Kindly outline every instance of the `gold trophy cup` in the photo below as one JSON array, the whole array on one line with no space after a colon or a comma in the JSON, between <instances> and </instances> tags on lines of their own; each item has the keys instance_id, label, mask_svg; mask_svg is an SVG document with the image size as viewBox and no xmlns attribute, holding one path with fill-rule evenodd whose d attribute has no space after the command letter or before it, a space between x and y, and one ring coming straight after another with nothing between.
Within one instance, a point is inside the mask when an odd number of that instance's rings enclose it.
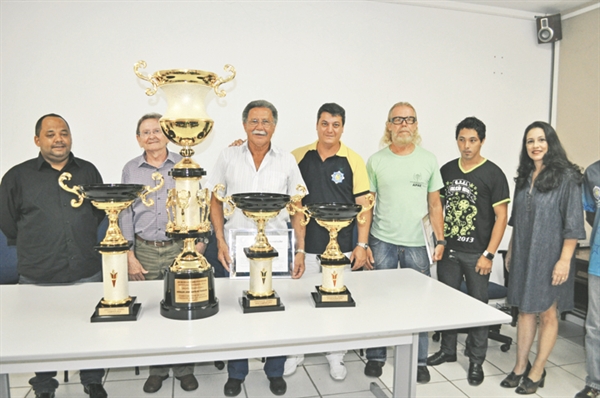
<instances>
[{"instance_id":1,"label":"gold trophy cup","mask_svg":"<svg viewBox=\"0 0 600 398\"><path fill-rule=\"evenodd\" d=\"M69 187L64 183L72 178L71 174L66 172L59 177L58 183L61 188L76 195L78 199L71 199L71 205L76 208L82 205L84 199L90 200L93 206L106 212L109 222L105 237L96 248L102 255L102 265L104 297L99 302L94 313L91 318L91 322L122 321L136 320L142 304L136 303L136 297L129 296L128 289L128 277L127 252L132 244L124 238L118 224L119 213L128 207L139 197L146 206L152 206L154 203L152 199L146 199L147 195L162 188L164 181L160 173L153 173L152 178L160 183L153 188L138 184L94 184Z\"/></svg>"},{"instance_id":2,"label":"gold trophy cup","mask_svg":"<svg viewBox=\"0 0 600 398\"><path fill-rule=\"evenodd\" d=\"M180 154L184 157L169 173L175 180L175 188L169 189L166 206L169 219L166 229L166 235L174 239L184 239L184 248L167 271L165 277L165 298L161 302L161 315L171 319L188 320L204 318L216 314L219 309L214 287L214 271L203 255L195 250L195 239L210 237L210 191L201 187L200 180L207 173L192 158L194 151L192 147L202 142L212 130L214 122L206 113L204 102L207 94L212 90L221 98L227 94L219 88L221 84L231 81L235 76L235 69L230 65L226 65L224 69L231 74L222 78L211 72L186 69L162 70L150 76L144 74L139 70L146 67L146 61L139 61L134 66L134 72L139 78L153 84L146 91L147 96L153 96L160 88L167 98L168 109L159 121L163 132L172 143L182 147Z\"/></svg>"},{"instance_id":3,"label":"gold trophy cup","mask_svg":"<svg viewBox=\"0 0 600 398\"><path fill-rule=\"evenodd\" d=\"M352 223L355 217L360 224L364 224L366 220L362 214L372 208L374 203L374 198L370 193L367 197L368 205L364 206L356 204L334 203L323 203L309 204L300 210L305 214L304 226L308 224L310 218L314 218L317 223L328 230L330 238L329 242L323 254L317 256L322 268L322 286L316 286L316 292L311 293L317 307L354 307L356 304L350 292L344 283L344 270L351 261L343 254L337 241L338 232Z\"/></svg>"},{"instance_id":4,"label":"gold trophy cup","mask_svg":"<svg viewBox=\"0 0 600 398\"><path fill-rule=\"evenodd\" d=\"M225 190L225 185L219 184L213 190L213 194L220 201L228 204L229 208L224 208L224 214L228 216L232 214L236 207L242 210L243 214L254 221L257 225L257 233L254 244L248 248L244 248L244 252L250 263L250 285L248 290L243 291L243 295L240 299L240 304L244 313L272 311L281 311L285 308L278 295L272 288L272 260L278 256L278 252L271 246L265 234L265 226L268 221L278 215L282 209L287 208L293 214L289 203L301 200L306 191L304 187L298 185L297 189L301 194L290 197L290 195L274 193L262 193L256 192L235 194L223 198L218 193Z\"/></svg>"}]
</instances>

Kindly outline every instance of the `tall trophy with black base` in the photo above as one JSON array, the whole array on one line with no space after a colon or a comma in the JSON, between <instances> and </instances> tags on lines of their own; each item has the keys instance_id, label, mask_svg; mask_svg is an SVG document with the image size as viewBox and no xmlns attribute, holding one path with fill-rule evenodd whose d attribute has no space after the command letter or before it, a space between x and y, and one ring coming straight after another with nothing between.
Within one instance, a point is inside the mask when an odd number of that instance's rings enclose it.
<instances>
[{"instance_id":1,"label":"tall trophy with black base","mask_svg":"<svg viewBox=\"0 0 600 398\"><path fill-rule=\"evenodd\" d=\"M235 78L235 69L227 64L224 69L231 74L223 79L211 72L183 69L158 71L151 76L144 75L139 69L147 67L145 61L140 61L134 65L134 73L140 78L151 83L153 87L146 90L147 95L152 96L160 89L166 96L169 108L159 122L164 133L172 143L183 147L180 152L183 158L169 173L175 180L175 187L169 190L167 198L167 211L169 219L166 229L166 235L171 238L184 240L184 248L167 270L164 281L165 295L160 306L160 311L163 316L171 319L190 320L208 317L218 313L219 307L214 286L214 271L203 255L195 250L195 239L208 237L210 233L210 191L201 188L200 180L207 173L192 158L194 151L192 147L202 142L212 130L214 122L206 113L204 102L206 95L212 90L221 98L227 94L219 86Z\"/></svg>"},{"instance_id":2,"label":"tall trophy with black base","mask_svg":"<svg viewBox=\"0 0 600 398\"><path fill-rule=\"evenodd\" d=\"M243 291L243 295L239 300L241 306L244 313L249 313L271 311L283 311L285 307L276 291L272 287L272 263L274 258L278 257L278 253L270 244L265 234L265 226L268 221L276 216L293 201L299 201L305 194L305 188L301 186L296 187L302 194L290 197L290 195L274 193L239 193L223 198L218 193L225 190L224 185L219 184L213 189L213 194L220 201L229 205L224 211L224 215L231 215L237 206L245 216L253 220L257 225L257 234L253 245L244 249L244 253L249 260L250 268L250 282L249 289Z\"/></svg>"},{"instance_id":3,"label":"tall trophy with black base","mask_svg":"<svg viewBox=\"0 0 600 398\"><path fill-rule=\"evenodd\" d=\"M137 320L141 304L136 302L136 297L129 296L128 289L128 276L127 253L131 245L124 237L118 225L119 213L128 207L139 197L146 206L152 206L154 203L152 199L146 199L147 195L162 188L164 182L161 173L154 173L152 178L160 183L153 188L137 184L94 184L69 187L64 183L72 178L71 174L65 172L60 176L58 181L61 188L76 195L78 199L71 200L72 207L80 207L84 199L89 199L93 206L106 212L109 222L105 237L96 248L102 255L102 267L104 296L97 305L94 313L91 318L91 322L125 321Z\"/></svg>"},{"instance_id":4,"label":"tall trophy with black base","mask_svg":"<svg viewBox=\"0 0 600 398\"><path fill-rule=\"evenodd\" d=\"M317 256L322 268L322 286L316 286L316 291L311 293L316 307L353 307L357 304L352 297L350 290L344 285L344 270L352 262L342 253L336 238L340 230L350 225L355 217L359 223L364 224L366 220L361 214L373 208L374 198L369 194L366 199L370 202L366 207L356 204L330 203L308 204L303 209L306 218L304 222L306 225L311 217L321 226L329 231L330 240L323 254Z\"/></svg>"}]
</instances>

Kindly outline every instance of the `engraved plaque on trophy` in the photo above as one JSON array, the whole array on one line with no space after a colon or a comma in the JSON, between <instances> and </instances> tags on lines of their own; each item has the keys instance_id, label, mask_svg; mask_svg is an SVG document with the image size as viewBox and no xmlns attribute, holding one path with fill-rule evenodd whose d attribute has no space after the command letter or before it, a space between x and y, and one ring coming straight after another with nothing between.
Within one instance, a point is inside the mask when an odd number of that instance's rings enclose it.
<instances>
[{"instance_id":1,"label":"engraved plaque on trophy","mask_svg":"<svg viewBox=\"0 0 600 398\"><path fill-rule=\"evenodd\" d=\"M124 238L118 224L119 213L128 207L139 197L146 206L152 206L154 203L152 199L146 199L147 195L162 188L164 182L161 173L154 173L152 177L155 181L159 181L158 185L152 188L137 184L96 184L68 187L64 182L71 179L71 174L66 172L60 175L58 182L61 188L78 196L70 202L73 207L78 207L82 204L84 199L90 200L93 206L106 212L109 222L105 237L95 249L102 254L103 289L104 294L91 318L91 322L128 321L136 320L140 310L141 304L136 302L136 297L129 296L128 289L128 277L127 252L132 244Z\"/></svg>"},{"instance_id":2,"label":"engraved plaque on trophy","mask_svg":"<svg viewBox=\"0 0 600 398\"><path fill-rule=\"evenodd\" d=\"M138 70L147 66L143 60L134 65L134 73L140 78L151 83L153 87L146 90L148 96L154 95L159 88L167 97L168 109L159 121L163 132L171 142L182 147L180 154L184 157L169 173L175 180L175 188L169 189L166 206L169 219L166 229L166 235L174 239L184 239L184 248L167 270L164 281L165 295L160 305L161 315L171 319L190 320L208 317L218 313L219 307L214 286L214 271L203 255L195 250L195 242L197 238L207 238L210 234L210 191L201 187L200 180L207 173L192 158L194 151L192 147L202 142L212 130L214 122L206 113L204 102L206 95L212 90L221 98L227 94L219 86L235 78L235 70L230 64L223 68L231 74L223 79L213 73L199 70L179 69L158 71L151 76L145 75Z\"/></svg>"},{"instance_id":3,"label":"engraved plaque on trophy","mask_svg":"<svg viewBox=\"0 0 600 398\"><path fill-rule=\"evenodd\" d=\"M214 187L213 194L218 200L229 205L229 209L224 209L225 215L231 215L237 206L245 216L253 220L257 225L257 232L254 244L250 247L244 248L244 252L250 263L250 276L249 289L243 291L243 295L239 300L241 306L244 313L272 311L281 311L285 308L279 296L272 287L272 263L279 253L271 246L265 234L265 226L268 221L276 216L293 201L299 201L304 196L305 188L300 186L296 188L302 193L293 197L285 194L271 193L261 193L257 192L233 194L224 198L219 195L219 191L225 190L225 186L220 184Z\"/></svg>"},{"instance_id":4,"label":"engraved plaque on trophy","mask_svg":"<svg viewBox=\"0 0 600 398\"><path fill-rule=\"evenodd\" d=\"M316 307L354 307L356 304L349 290L344 283L344 271L350 263L349 259L343 254L337 241L337 237L340 230L350 225L355 217L361 225L366 221L361 214L373 208L374 198L370 193L367 197L369 203L366 207L357 204L335 203L326 203L308 204L302 210L306 216L303 224L307 225L310 217L314 218L317 223L328 230L330 237L329 242L323 254L317 256L322 268L322 286L316 286L316 291L311 293Z\"/></svg>"}]
</instances>

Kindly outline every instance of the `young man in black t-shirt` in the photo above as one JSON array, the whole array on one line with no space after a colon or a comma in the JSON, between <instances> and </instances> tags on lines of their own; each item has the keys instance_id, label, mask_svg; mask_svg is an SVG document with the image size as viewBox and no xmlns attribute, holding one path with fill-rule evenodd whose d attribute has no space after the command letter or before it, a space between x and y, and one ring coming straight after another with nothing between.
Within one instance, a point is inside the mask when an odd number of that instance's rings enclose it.
<instances>
[{"instance_id":1,"label":"young man in black t-shirt","mask_svg":"<svg viewBox=\"0 0 600 398\"><path fill-rule=\"evenodd\" d=\"M456 128L456 138L461 157L445 164L441 169L444 186L440 193L444 201L444 234L447 244L442 260L438 262L438 280L458 290L464 277L469 295L487 304L488 298L488 283L494 255L502 239L507 222L507 209L510 199L507 179L499 167L481 156L480 151L485 139L486 129L484 123L474 117L469 117L460 122ZM470 362L467 381L472 385L480 385L484 378L482 366L485 359L487 348L488 326L470 329L466 343L466 352ZM441 350L427 359L427 365L434 366L446 362L456 362L457 330L442 331Z\"/></svg>"}]
</instances>

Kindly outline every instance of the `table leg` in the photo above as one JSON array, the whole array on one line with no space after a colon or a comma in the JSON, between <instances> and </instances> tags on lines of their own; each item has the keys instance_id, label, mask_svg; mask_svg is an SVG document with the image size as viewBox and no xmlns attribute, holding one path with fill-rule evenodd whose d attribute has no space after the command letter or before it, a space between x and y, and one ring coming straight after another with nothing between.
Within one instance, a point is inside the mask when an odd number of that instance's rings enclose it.
<instances>
[{"instance_id":1,"label":"table leg","mask_svg":"<svg viewBox=\"0 0 600 398\"><path fill-rule=\"evenodd\" d=\"M10 394L9 375L7 374L0 374L0 397L3 397L10 398Z\"/></svg>"},{"instance_id":2,"label":"table leg","mask_svg":"<svg viewBox=\"0 0 600 398\"><path fill-rule=\"evenodd\" d=\"M395 346L394 359L394 368L393 389L392 398L416 397L416 381L418 350L418 333L414 333L412 340L412 344Z\"/></svg>"}]
</instances>

